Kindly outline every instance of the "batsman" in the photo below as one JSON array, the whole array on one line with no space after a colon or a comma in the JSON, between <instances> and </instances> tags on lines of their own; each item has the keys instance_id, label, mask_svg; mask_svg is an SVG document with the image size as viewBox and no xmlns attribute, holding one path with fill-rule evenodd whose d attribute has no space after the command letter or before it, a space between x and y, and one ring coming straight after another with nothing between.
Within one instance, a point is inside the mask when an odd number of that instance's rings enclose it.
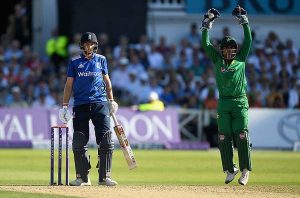
<instances>
[{"instance_id":1,"label":"batsman","mask_svg":"<svg viewBox=\"0 0 300 198\"><path fill-rule=\"evenodd\" d=\"M219 96L217 111L218 133L219 147L223 170L226 174L225 184L227 184L234 180L235 175L241 170L241 175L238 181L240 185L246 185L249 178L249 173L252 169L251 164L251 150L248 127L248 109L249 107L246 92L247 94L247 83L245 74L246 60L251 48L252 38L246 10L239 6L236 6L232 12L232 14L237 19L239 24L243 27L244 35L244 41L240 50L235 38L227 36L222 39L219 46L219 51L210 43L209 32L215 19L221 16L216 9L212 8L205 14L202 23L202 44L206 53L215 65L214 69ZM233 161L234 141L238 150L239 170L236 166Z\"/></svg>"},{"instance_id":2,"label":"batsman","mask_svg":"<svg viewBox=\"0 0 300 198\"><path fill-rule=\"evenodd\" d=\"M112 140L112 133L110 129L110 114L115 113L118 108L118 104L114 101L112 87L108 72L107 61L105 57L96 53L98 48L98 43L96 35L91 32L83 32L79 46L83 52L79 55L71 58L68 67L66 84L65 84L63 100L63 106L59 113L59 117L62 122L66 123L70 120L71 115L68 109L69 102L72 92L74 97L73 112L73 127L74 129L72 147L74 157L76 173L76 179L70 182L70 186L90 186L91 182L89 176L89 171L91 167L90 162L90 158L88 154L89 128L89 121L91 120L94 126L95 132L96 142L98 146L98 150L100 165L98 170L99 176L98 185L114 186L118 183L111 178L112 157L114 148L114 143Z\"/></svg>"}]
</instances>

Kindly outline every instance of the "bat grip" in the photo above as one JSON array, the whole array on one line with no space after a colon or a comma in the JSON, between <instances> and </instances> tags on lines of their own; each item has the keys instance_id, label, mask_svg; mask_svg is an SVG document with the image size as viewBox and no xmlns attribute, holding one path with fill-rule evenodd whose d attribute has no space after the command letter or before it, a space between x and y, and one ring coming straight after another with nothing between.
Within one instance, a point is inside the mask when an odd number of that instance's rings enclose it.
<instances>
[{"instance_id":1,"label":"bat grip","mask_svg":"<svg viewBox=\"0 0 300 198\"><path fill-rule=\"evenodd\" d=\"M118 121L114 113L111 114L111 115L115 124L115 125L119 125Z\"/></svg>"}]
</instances>

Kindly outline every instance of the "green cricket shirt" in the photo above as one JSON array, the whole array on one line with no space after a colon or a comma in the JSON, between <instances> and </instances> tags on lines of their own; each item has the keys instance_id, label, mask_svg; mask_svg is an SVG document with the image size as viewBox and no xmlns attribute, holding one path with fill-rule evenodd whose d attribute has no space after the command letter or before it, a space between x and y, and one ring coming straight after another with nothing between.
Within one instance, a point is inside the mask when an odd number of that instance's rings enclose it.
<instances>
[{"instance_id":1,"label":"green cricket shirt","mask_svg":"<svg viewBox=\"0 0 300 198\"><path fill-rule=\"evenodd\" d=\"M215 66L214 69L216 77L217 88L218 88L220 98L228 99L232 98L236 98L241 96L245 96L247 92L247 82L245 72L246 59L250 51L251 47L252 39L250 27L248 24L243 24L244 36L244 41L241 49L233 60L230 65L227 65L219 52L216 50L214 48L210 42L208 31L206 28L202 32L202 45L209 58L211 59Z\"/></svg>"}]
</instances>

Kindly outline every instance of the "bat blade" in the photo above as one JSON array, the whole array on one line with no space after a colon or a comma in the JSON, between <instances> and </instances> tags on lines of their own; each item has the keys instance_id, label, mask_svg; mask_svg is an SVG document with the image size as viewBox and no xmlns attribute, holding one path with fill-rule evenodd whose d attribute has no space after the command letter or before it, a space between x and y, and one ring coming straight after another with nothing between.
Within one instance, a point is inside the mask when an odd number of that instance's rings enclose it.
<instances>
[{"instance_id":1,"label":"bat blade","mask_svg":"<svg viewBox=\"0 0 300 198\"><path fill-rule=\"evenodd\" d=\"M128 165L129 169L133 169L137 167L137 163L134 155L128 140L123 128L120 124L119 124L114 127L114 130L118 139L121 149L126 160Z\"/></svg>"}]
</instances>

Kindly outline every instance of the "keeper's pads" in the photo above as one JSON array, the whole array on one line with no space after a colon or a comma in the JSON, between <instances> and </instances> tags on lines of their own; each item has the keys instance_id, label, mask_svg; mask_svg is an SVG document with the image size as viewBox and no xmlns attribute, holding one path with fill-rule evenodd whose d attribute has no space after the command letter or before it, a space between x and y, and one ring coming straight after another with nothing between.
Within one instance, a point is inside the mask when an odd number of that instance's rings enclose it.
<instances>
[{"instance_id":1,"label":"keeper's pads","mask_svg":"<svg viewBox=\"0 0 300 198\"><path fill-rule=\"evenodd\" d=\"M241 133L235 134L235 140L237 144L238 155L239 159L239 166L241 171L243 171L245 169L249 170L250 171L252 170L251 157L251 153L250 155L251 150L251 146L249 136L248 131L243 131L239 132Z\"/></svg>"},{"instance_id":2,"label":"keeper's pads","mask_svg":"<svg viewBox=\"0 0 300 198\"><path fill-rule=\"evenodd\" d=\"M245 15L247 15L247 11L243 8L239 6L237 6L237 8L236 6L232 12L232 15L236 17L240 25L244 24L248 24L249 23L248 21L248 17Z\"/></svg>"},{"instance_id":3,"label":"keeper's pads","mask_svg":"<svg viewBox=\"0 0 300 198\"><path fill-rule=\"evenodd\" d=\"M234 171L233 154L233 142L231 137L223 134L219 133L219 148L221 156L222 165L223 169L223 171L228 171L231 173L235 172Z\"/></svg>"},{"instance_id":4,"label":"keeper's pads","mask_svg":"<svg viewBox=\"0 0 300 198\"><path fill-rule=\"evenodd\" d=\"M220 17L220 15L219 11L214 8L210 8L212 9L209 9L207 13L205 14L203 19L202 22L202 27L200 28L205 29L209 29L211 28L213 23L216 18Z\"/></svg>"}]
</instances>

